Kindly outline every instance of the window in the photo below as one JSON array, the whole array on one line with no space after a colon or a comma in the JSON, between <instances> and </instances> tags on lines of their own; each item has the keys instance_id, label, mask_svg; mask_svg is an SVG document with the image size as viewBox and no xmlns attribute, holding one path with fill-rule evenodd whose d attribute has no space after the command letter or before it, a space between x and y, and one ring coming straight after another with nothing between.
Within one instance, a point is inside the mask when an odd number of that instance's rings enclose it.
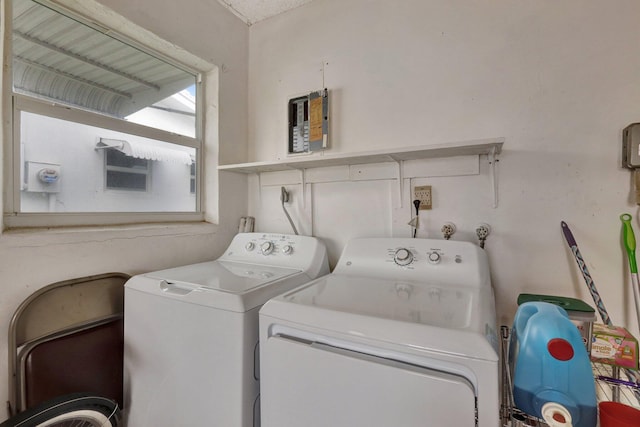
<instances>
[{"instance_id":1,"label":"window","mask_svg":"<svg viewBox=\"0 0 640 427\"><path fill-rule=\"evenodd\" d=\"M12 38L13 116L13 154L8 225L27 225L35 213L41 224L59 225L61 215L68 214L79 224L106 222L95 215L121 213L116 222L149 221L139 213L156 213L167 219L202 219L199 188L195 181L203 145L198 97L203 92L200 73L100 27L85 22L45 0L13 0Z\"/></svg>"},{"instance_id":2,"label":"window","mask_svg":"<svg viewBox=\"0 0 640 427\"><path fill-rule=\"evenodd\" d=\"M148 191L148 181L150 170L149 160L131 157L115 149L108 149L105 153L105 170L106 176L105 180L107 189L117 189L141 191Z\"/></svg>"}]
</instances>

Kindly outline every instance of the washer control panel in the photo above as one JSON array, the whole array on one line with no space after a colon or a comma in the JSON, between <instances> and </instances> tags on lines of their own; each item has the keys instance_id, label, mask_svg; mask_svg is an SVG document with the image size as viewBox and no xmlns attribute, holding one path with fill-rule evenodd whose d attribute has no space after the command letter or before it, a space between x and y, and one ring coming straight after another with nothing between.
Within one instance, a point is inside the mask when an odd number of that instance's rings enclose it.
<instances>
[{"instance_id":1,"label":"washer control panel","mask_svg":"<svg viewBox=\"0 0 640 427\"><path fill-rule=\"evenodd\" d=\"M264 256L276 256L281 255L286 256L290 256L294 253L297 242L289 236L283 235L263 234L254 236L244 244L244 251L247 253L251 253L255 252Z\"/></svg>"},{"instance_id":2,"label":"washer control panel","mask_svg":"<svg viewBox=\"0 0 640 427\"><path fill-rule=\"evenodd\" d=\"M270 265L309 272L314 277L329 273L328 257L325 245L320 239L308 236L253 232L236 234L224 253L220 256L219 260L232 262L261 265Z\"/></svg>"}]
</instances>

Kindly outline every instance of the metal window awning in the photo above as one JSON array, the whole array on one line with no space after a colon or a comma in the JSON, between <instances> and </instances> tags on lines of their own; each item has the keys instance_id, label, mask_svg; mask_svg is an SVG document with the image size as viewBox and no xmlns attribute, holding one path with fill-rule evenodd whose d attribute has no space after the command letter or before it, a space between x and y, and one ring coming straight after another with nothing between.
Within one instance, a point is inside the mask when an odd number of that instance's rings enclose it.
<instances>
[{"instance_id":1,"label":"metal window awning","mask_svg":"<svg viewBox=\"0 0 640 427\"><path fill-rule=\"evenodd\" d=\"M13 88L15 92L60 103L119 118L123 118L162 101L196 83L196 72L185 70L150 52L146 52L115 37L111 31L101 26L89 26L58 11L58 6L35 0L12 0L13 15L11 37ZM196 111L181 108L188 113Z\"/></svg>"},{"instance_id":2,"label":"metal window awning","mask_svg":"<svg viewBox=\"0 0 640 427\"><path fill-rule=\"evenodd\" d=\"M128 156L136 158L157 161L163 161L175 163L181 163L190 166L193 162L193 156L187 152L169 148L160 147L147 143L136 141L130 141L105 138L101 138L94 149L115 149Z\"/></svg>"}]
</instances>

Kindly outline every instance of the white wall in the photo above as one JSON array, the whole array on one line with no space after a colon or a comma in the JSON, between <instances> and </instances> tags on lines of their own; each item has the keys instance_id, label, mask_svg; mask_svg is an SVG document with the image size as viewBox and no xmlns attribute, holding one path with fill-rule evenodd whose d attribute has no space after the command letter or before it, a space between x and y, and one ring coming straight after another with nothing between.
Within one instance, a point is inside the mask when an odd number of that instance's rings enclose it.
<instances>
[{"instance_id":1,"label":"white wall","mask_svg":"<svg viewBox=\"0 0 640 427\"><path fill-rule=\"evenodd\" d=\"M630 174L619 167L621 129L640 118L640 57L634 54L640 34L636 21L640 8L636 0L513 1L509 0L406 0L400 3L383 0L317 0L283 15L253 25L250 30L216 1L164 2L160 8L153 0L100 0L105 5L152 32L219 66L219 132L220 151L204 153L210 171L219 160L223 164L284 158L286 143L286 102L291 97L323 86L331 88L331 152L350 152L500 136L506 137L499 173L500 207L492 209L486 161L477 175L414 180L434 186L434 209L424 216L420 236L436 236L445 219L457 223L460 238L471 239L471 230L480 221L490 223L494 230L487 243L501 316L506 323L515 309L515 297L523 291L577 296L591 302L562 236L559 223L564 219L570 224L613 320L637 332L628 275L619 236L621 212L638 213L630 198ZM109 271L137 273L216 257L229 240L239 215L246 214L245 178L229 172L220 176L220 227L138 227L109 230L6 233L0 236L0 330L7 331L9 318L19 303L36 289L55 281ZM313 185L306 195L313 200L310 218L302 216L301 188L293 186L292 216L303 231L316 233L328 243L335 261L345 240L356 235L391 235L400 221L394 202L395 185L387 181ZM290 232L279 204L279 185L273 185L248 200L260 230ZM6 335L0 332L0 366L6 366ZM209 125L218 122L217 113L207 117ZM0 369L0 384L6 384L6 371ZM6 400L6 389L0 386L0 401ZM251 177L248 188L255 190L257 180ZM207 217L218 219L215 209Z\"/></svg>"},{"instance_id":2,"label":"white wall","mask_svg":"<svg viewBox=\"0 0 640 427\"><path fill-rule=\"evenodd\" d=\"M213 259L227 246L236 230L239 217L246 214L246 179L230 173L218 180L215 168L219 157L228 163L246 159L247 125L247 60L248 31L247 26L216 1L192 0L185 7L185 2L163 2L162 7L152 0L100 0L102 4L161 37L219 67L219 82L212 80L207 90L220 95L207 98L207 148L204 153L207 171L207 219L219 225L152 225L129 227L4 232L0 237L0 350L0 372L0 403L7 400L7 332L10 319L17 306L30 294L40 288L56 281L113 271L133 274ZM220 195L219 204L225 208L217 212L217 191ZM3 109L3 122L8 119L7 110ZM87 1L76 2L79 7L85 7ZM6 413L0 410L0 420L5 419Z\"/></svg>"},{"instance_id":3,"label":"white wall","mask_svg":"<svg viewBox=\"0 0 640 427\"><path fill-rule=\"evenodd\" d=\"M499 206L493 210L487 162L483 158L479 175L417 179L410 185L432 184L435 208L423 215L420 237L439 237L442 223L452 220L460 229L454 238L472 240L475 225L484 221L494 228L487 242L501 323L509 324L515 311L517 294L524 292L576 296L594 305L561 234L560 220L565 220L571 227L613 321L638 333L628 270L620 238L620 213L638 213L631 199L630 173L620 167L621 129L640 118L640 56L635 54L640 36L640 2L629 0L514 1L510 0L406 0L398 3L384 0L316 0L297 9L250 27L249 156L254 162L285 158L287 135L287 99L325 86L330 89L330 153L343 153L504 136L506 140L499 164ZM315 233L328 243L335 262L345 241L354 236L410 235L396 224L410 221L410 209L396 210L396 185L389 181L370 181L310 185L305 194L312 199L303 206L301 186L289 185L295 201L288 207L301 230ZM263 185L260 193L256 177L250 179L250 208L260 230L291 232L279 203L279 185ZM633 225L640 234L637 217Z\"/></svg>"}]
</instances>

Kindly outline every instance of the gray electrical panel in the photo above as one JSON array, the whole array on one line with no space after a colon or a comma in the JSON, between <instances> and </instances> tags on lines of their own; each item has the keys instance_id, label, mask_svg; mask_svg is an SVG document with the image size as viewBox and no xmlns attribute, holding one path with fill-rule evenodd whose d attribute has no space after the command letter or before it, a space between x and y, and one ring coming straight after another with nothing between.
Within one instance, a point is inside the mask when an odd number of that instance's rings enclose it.
<instances>
[{"instance_id":1,"label":"gray electrical panel","mask_svg":"<svg viewBox=\"0 0 640 427\"><path fill-rule=\"evenodd\" d=\"M328 90L324 89L319 91L314 91L307 95L295 98L289 100L288 107L289 138L288 145L288 154L295 154L316 151L326 149L328 145Z\"/></svg>"},{"instance_id":2,"label":"gray electrical panel","mask_svg":"<svg viewBox=\"0 0 640 427\"><path fill-rule=\"evenodd\" d=\"M622 162L623 166L631 169L640 168L640 123L635 123L626 127L623 131L623 143Z\"/></svg>"}]
</instances>

